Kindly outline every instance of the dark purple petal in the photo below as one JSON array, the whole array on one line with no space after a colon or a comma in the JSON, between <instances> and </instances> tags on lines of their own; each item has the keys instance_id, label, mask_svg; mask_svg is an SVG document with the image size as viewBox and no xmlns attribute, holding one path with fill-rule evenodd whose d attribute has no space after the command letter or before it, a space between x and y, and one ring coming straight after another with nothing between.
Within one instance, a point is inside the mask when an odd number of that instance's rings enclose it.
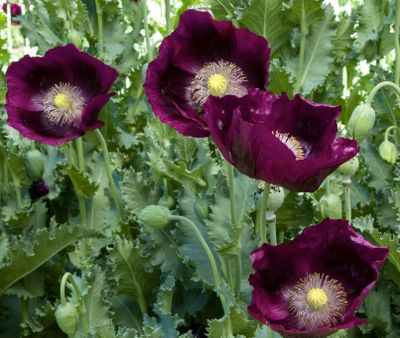
<instances>
[{"instance_id":1,"label":"dark purple petal","mask_svg":"<svg viewBox=\"0 0 400 338\"><path fill-rule=\"evenodd\" d=\"M379 270L382 266L388 254L388 248L375 246L367 241L360 235L354 231L347 221L341 220L326 220L319 224L308 227L297 237L292 242L275 246L265 244L251 254L254 272L248 280L253 287L252 302L248 309L249 313L258 320L265 323L285 337L306 335L313 337L330 334L340 329L348 329L363 324L363 320L355 317L354 313L377 280ZM283 296L285 290L295 285L301 279L312 273L327 275L336 280L343 286L347 296L347 306L343 314L342 320L331 326L319 327L313 330L308 330L298 327L299 323L294 314L289 309L288 303Z\"/></svg>"},{"instance_id":2,"label":"dark purple petal","mask_svg":"<svg viewBox=\"0 0 400 338\"><path fill-rule=\"evenodd\" d=\"M47 185L45 183L43 179L36 180L38 181L33 182L29 189L29 194L32 201L36 201L42 197L47 195L49 193L49 189Z\"/></svg>"},{"instance_id":3,"label":"dark purple petal","mask_svg":"<svg viewBox=\"0 0 400 338\"><path fill-rule=\"evenodd\" d=\"M318 104L297 96L290 101L284 93L281 97L255 89L242 98L231 96L219 97L209 97L204 106L206 112L205 118L212 137L225 159L246 175L296 191L313 191L318 188L324 179L340 165L355 156L360 150L355 140L336 138L336 118L340 112L340 107ZM300 159L282 142L275 136L277 132L281 134L287 134L301 144L305 155Z\"/></svg>"},{"instance_id":4,"label":"dark purple petal","mask_svg":"<svg viewBox=\"0 0 400 338\"><path fill-rule=\"evenodd\" d=\"M192 101L190 84L198 72L208 63L222 61L229 62L240 68L247 80L244 86L248 88L256 88L265 89L268 82L268 73L270 50L265 39L252 33L246 29L236 29L229 21L215 21L209 13L193 10L189 10L182 14L177 29L161 43L158 56L148 67L144 89L155 114L159 117L161 121L171 126L185 136L204 137L209 135L201 107L196 107Z\"/></svg>"},{"instance_id":5,"label":"dark purple petal","mask_svg":"<svg viewBox=\"0 0 400 338\"><path fill-rule=\"evenodd\" d=\"M42 57L34 57L26 56L17 62L12 63L7 71L7 84L8 88L6 109L8 114L8 124L18 130L27 138L51 145L59 145L83 135L86 131L101 127L103 123L97 119L101 109L108 101L111 96L108 91L118 75L116 70L93 57L79 50L74 45L70 44L65 46L53 48ZM74 109L72 113L65 118L58 120L58 116L62 115L64 111L56 113L60 115L48 117L46 107L46 102L53 102L54 96L48 96L55 88L61 88L69 93L71 102L80 102ZM47 97L51 97L50 101L46 101Z\"/></svg>"}]
</instances>

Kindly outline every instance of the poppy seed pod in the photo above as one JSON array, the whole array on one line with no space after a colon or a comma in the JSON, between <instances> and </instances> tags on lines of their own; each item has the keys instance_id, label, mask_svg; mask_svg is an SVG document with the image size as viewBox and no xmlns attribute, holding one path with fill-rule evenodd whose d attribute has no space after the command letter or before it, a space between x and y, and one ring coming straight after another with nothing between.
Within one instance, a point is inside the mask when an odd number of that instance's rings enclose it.
<instances>
[{"instance_id":1,"label":"poppy seed pod","mask_svg":"<svg viewBox=\"0 0 400 338\"><path fill-rule=\"evenodd\" d=\"M396 161L398 156L398 152L396 146L391 142L387 140L385 140L380 144L379 149L379 153L382 159L390 164L394 164Z\"/></svg>"},{"instance_id":2,"label":"poppy seed pod","mask_svg":"<svg viewBox=\"0 0 400 338\"><path fill-rule=\"evenodd\" d=\"M326 194L324 195L323 195L319 202L321 214L322 218L339 219L342 217L342 202L340 198L336 195L332 194Z\"/></svg>"},{"instance_id":3,"label":"poppy seed pod","mask_svg":"<svg viewBox=\"0 0 400 338\"><path fill-rule=\"evenodd\" d=\"M165 207L158 205L149 205L143 209L139 215L139 221L143 223L148 226L156 228L162 228L166 226L169 222L169 218L171 214L169 209Z\"/></svg>"},{"instance_id":4,"label":"poppy seed pod","mask_svg":"<svg viewBox=\"0 0 400 338\"><path fill-rule=\"evenodd\" d=\"M200 219L204 219L208 217L209 213L209 208L208 203L204 200L199 200L195 202L194 206L194 210L196 214L196 216Z\"/></svg>"},{"instance_id":5,"label":"poppy seed pod","mask_svg":"<svg viewBox=\"0 0 400 338\"><path fill-rule=\"evenodd\" d=\"M270 188L267 205L266 209L271 212L274 213L281 207L283 203L285 198L285 194L283 188L282 188L278 186L271 185Z\"/></svg>"},{"instance_id":6,"label":"poppy seed pod","mask_svg":"<svg viewBox=\"0 0 400 338\"><path fill-rule=\"evenodd\" d=\"M38 150L34 149L27 152L25 158L25 167L27 174L32 181L36 181L42 178L42 177L44 173L45 166L44 159L42 153Z\"/></svg>"},{"instance_id":7,"label":"poppy seed pod","mask_svg":"<svg viewBox=\"0 0 400 338\"><path fill-rule=\"evenodd\" d=\"M348 123L347 128L350 134L350 136L360 142L366 138L373 127L375 122L375 118L376 114L373 108L368 104L359 104L354 110L352 114Z\"/></svg>"},{"instance_id":8,"label":"poppy seed pod","mask_svg":"<svg viewBox=\"0 0 400 338\"><path fill-rule=\"evenodd\" d=\"M74 305L68 302L58 305L55 312L55 317L58 325L63 332L70 336L74 335L78 327L79 321L79 317L78 312Z\"/></svg>"},{"instance_id":9,"label":"poppy seed pod","mask_svg":"<svg viewBox=\"0 0 400 338\"><path fill-rule=\"evenodd\" d=\"M346 177L350 177L354 176L354 175L358 169L359 165L359 161L357 157L353 157L353 158L346 162L341 165L337 170L338 173Z\"/></svg>"}]
</instances>

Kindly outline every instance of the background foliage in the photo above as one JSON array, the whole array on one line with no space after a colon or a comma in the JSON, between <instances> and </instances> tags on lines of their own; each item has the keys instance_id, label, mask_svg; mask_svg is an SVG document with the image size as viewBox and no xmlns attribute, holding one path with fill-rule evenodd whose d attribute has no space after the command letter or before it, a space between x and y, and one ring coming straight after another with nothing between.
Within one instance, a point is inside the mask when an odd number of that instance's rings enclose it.
<instances>
[{"instance_id":1,"label":"background foliage","mask_svg":"<svg viewBox=\"0 0 400 338\"><path fill-rule=\"evenodd\" d=\"M66 271L73 273L81 291L80 296L70 287L68 297L73 304L84 303L88 332L81 325L74 337L203 337L206 333L213 338L224 337L224 321L231 320L236 337L266 337L267 329L248 317L246 312L251 290L246 281L251 270L248 255L258 244L253 232L256 201L253 196L258 183L235 172L236 191L241 222L243 267L241 302L236 302L229 287L224 282L220 290L216 290L206 254L186 226L172 223L163 229L151 229L138 222L138 213L149 204L163 204L194 222L203 234L216 257L220 270L227 274L222 261L238 254L232 250L236 234L230 224L228 191L222 158L208 139L184 138L154 118L145 98L142 86L146 69L166 31L164 4L159 0L145 1L111 0L24 0L24 12L19 25L12 26L13 50L7 51L6 16L0 13L0 214L0 337L64 337L54 320L54 309L60 301L59 288L61 278ZM346 124L355 106L364 101L373 86L384 80L393 81L395 68L394 40L395 0L339 0L334 6L319 0L175 0L171 9L171 25L176 27L180 14L189 7L211 10L216 18L232 20L237 26L246 27L268 39L272 52L269 90L278 94L299 92L313 101L342 105L340 133L346 134ZM119 218L112 202L99 145L92 133L84 136L85 174L68 164L63 147L53 148L30 142L5 125L5 71L9 63L27 53L43 55L50 48L70 42L116 68L121 73L114 89L117 93L101 114L114 172L124 205L123 216ZM378 284L362 306L359 315L369 320L368 324L348 332L338 332L334 337L400 337L400 255L399 250L400 214L400 169L398 163L390 166L379 157L378 148L387 127L398 124L400 113L398 100L390 89L382 89L376 97L373 106L378 116L372 134L361 144L360 168L352 183L352 202L355 227L373 242L390 247L391 253ZM322 220L318 202L326 191L324 186L311 195L287 193L284 205L277 214L277 226L285 240L290 240L302 227ZM50 190L48 197L35 202L30 201L28 190L32 182L24 166L26 154L33 146L45 156L46 167L43 177ZM74 194L73 183L84 197L88 212L86 225L80 225L78 202ZM334 173L329 179L336 194L342 195L340 176ZM225 317L216 293L224 294L230 306L230 313ZM302 41L305 47L303 61L299 60ZM146 33L150 38L150 44L146 45ZM99 20L104 28L99 32Z\"/></svg>"}]
</instances>

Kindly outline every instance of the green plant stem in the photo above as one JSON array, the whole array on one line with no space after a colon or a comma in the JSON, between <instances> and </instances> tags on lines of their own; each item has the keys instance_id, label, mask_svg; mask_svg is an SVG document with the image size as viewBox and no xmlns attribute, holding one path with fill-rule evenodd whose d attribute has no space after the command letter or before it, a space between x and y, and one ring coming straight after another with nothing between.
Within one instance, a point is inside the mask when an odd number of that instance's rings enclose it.
<instances>
[{"instance_id":1,"label":"green plant stem","mask_svg":"<svg viewBox=\"0 0 400 338\"><path fill-rule=\"evenodd\" d=\"M277 245L277 241L276 222L276 218L275 214L271 214L266 221L268 225L269 232L269 236L270 242L272 245Z\"/></svg>"},{"instance_id":2,"label":"green plant stem","mask_svg":"<svg viewBox=\"0 0 400 338\"><path fill-rule=\"evenodd\" d=\"M151 46L149 29L148 22L148 15L147 0L142 0L143 17L143 21L145 33L146 49L147 49L148 59L149 61L152 60L152 50Z\"/></svg>"},{"instance_id":3,"label":"green plant stem","mask_svg":"<svg viewBox=\"0 0 400 338\"><path fill-rule=\"evenodd\" d=\"M100 130L96 128L95 133L97 138L100 144L103 154L104 161L106 172L107 177L109 182L109 184L114 201L117 211L120 217L122 216L122 210L120 197L117 190L112 174L112 170L110 162L109 154L106 142Z\"/></svg>"},{"instance_id":4,"label":"green plant stem","mask_svg":"<svg viewBox=\"0 0 400 338\"><path fill-rule=\"evenodd\" d=\"M102 55L103 51L103 22L102 11L99 0L95 0L96 10L97 19L98 29L98 50L100 55Z\"/></svg>"},{"instance_id":5,"label":"green plant stem","mask_svg":"<svg viewBox=\"0 0 400 338\"><path fill-rule=\"evenodd\" d=\"M268 202L270 188L270 184L269 183L265 183L262 198L259 215L259 220L260 230L259 228L260 234L260 245L267 242L266 233L266 224L265 220L266 216L266 210Z\"/></svg>"},{"instance_id":6,"label":"green plant stem","mask_svg":"<svg viewBox=\"0 0 400 338\"><path fill-rule=\"evenodd\" d=\"M400 128L396 126L392 126L394 125L390 126L390 127L386 129L385 134L385 141L388 141L390 132L395 129L400 133Z\"/></svg>"},{"instance_id":7,"label":"green plant stem","mask_svg":"<svg viewBox=\"0 0 400 338\"><path fill-rule=\"evenodd\" d=\"M284 230L279 230L278 235L278 243L283 243L284 241L285 234Z\"/></svg>"},{"instance_id":8,"label":"green plant stem","mask_svg":"<svg viewBox=\"0 0 400 338\"><path fill-rule=\"evenodd\" d=\"M241 250L241 229L238 218L236 212L236 199L235 190L234 171L233 166L228 163L226 163L227 172L228 176L229 194L230 198L230 205L231 221L237 233L236 252L237 253L236 258L236 278L234 286L234 290L237 297L240 298L241 284L242 269Z\"/></svg>"},{"instance_id":9,"label":"green plant stem","mask_svg":"<svg viewBox=\"0 0 400 338\"><path fill-rule=\"evenodd\" d=\"M351 202L351 198L350 193L351 182L350 178L344 178L343 181L343 185L345 204L345 216L347 221L351 222L352 218Z\"/></svg>"},{"instance_id":10,"label":"green plant stem","mask_svg":"<svg viewBox=\"0 0 400 338\"><path fill-rule=\"evenodd\" d=\"M66 303L66 298L65 294L66 284L68 280L69 279L76 294L80 302L79 313L83 328L86 334L87 333L89 332L89 325L85 316L86 310L81 291L73 276L70 272L66 272L63 276L61 280L60 287L60 295L61 303L64 304Z\"/></svg>"},{"instance_id":11,"label":"green plant stem","mask_svg":"<svg viewBox=\"0 0 400 338\"><path fill-rule=\"evenodd\" d=\"M297 73L296 77L295 92L296 93L300 92L302 85L302 78L304 63L305 51L305 47L306 37L308 33L307 26L305 11L304 0L302 2L301 22L300 23L301 36L300 43L299 60Z\"/></svg>"},{"instance_id":12,"label":"green plant stem","mask_svg":"<svg viewBox=\"0 0 400 338\"><path fill-rule=\"evenodd\" d=\"M12 52L13 44L12 41L12 22L11 9L11 5L10 1L7 1L7 23L7 33L8 51L11 56Z\"/></svg>"},{"instance_id":13,"label":"green plant stem","mask_svg":"<svg viewBox=\"0 0 400 338\"><path fill-rule=\"evenodd\" d=\"M170 0L164 0L165 6L165 10L166 28L166 35L169 35L171 31L171 23L170 25L171 19L170 21L171 15L171 5Z\"/></svg>"},{"instance_id":14,"label":"green plant stem","mask_svg":"<svg viewBox=\"0 0 400 338\"><path fill-rule=\"evenodd\" d=\"M28 323L29 321L29 299L22 298L20 299L21 305L22 319L24 323Z\"/></svg>"},{"instance_id":15,"label":"green plant stem","mask_svg":"<svg viewBox=\"0 0 400 338\"><path fill-rule=\"evenodd\" d=\"M197 227L192 221L185 217L177 215L173 215L169 216L169 221L178 221L184 224L190 228L203 248L208 258L213 276L214 280L215 288L220 299L222 306L224 310L225 314L228 314L228 310L227 303L225 297L221 292L221 285L222 283L219 271L216 262L215 258L209 246L201 233ZM231 322L228 317L227 332L229 337L233 337Z\"/></svg>"},{"instance_id":16,"label":"green plant stem","mask_svg":"<svg viewBox=\"0 0 400 338\"><path fill-rule=\"evenodd\" d=\"M378 91L382 88L386 86L391 87L396 90L400 97L400 87L394 83L389 81L383 81L375 86L370 93L366 101L367 104L371 105L372 101L373 101L374 97Z\"/></svg>"},{"instance_id":17,"label":"green plant stem","mask_svg":"<svg viewBox=\"0 0 400 338\"><path fill-rule=\"evenodd\" d=\"M85 164L84 160L83 145L82 137L80 137L75 140L75 145L77 150L78 162L78 169L82 172L84 172Z\"/></svg>"},{"instance_id":18,"label":"green plant stem","mask_svg":"<svg viewBox=\"0 0 400 338\"><path fill-rule=\"evenodd\" d=\"M17 206L19 211L20 210L23 208L23 204L21 192L20 187L20 182L17 176L10 166L9 165L8 160L7 162L8 168L11 174L11 175L13 182L15 192L17 201Z\"/></svg>"},{"instance_id":19,"label":"green plant stem","mask_svg":"<svg viewBox=\"0 0 400 338\"><path fill-rule=\"evenodd\" d=\"M395 79L395 83L398 87L399 86L400 76L400 40L399 42L400 36L400 0L396 0L396 11L395 32Z\"/></svg>"}]
</instances>

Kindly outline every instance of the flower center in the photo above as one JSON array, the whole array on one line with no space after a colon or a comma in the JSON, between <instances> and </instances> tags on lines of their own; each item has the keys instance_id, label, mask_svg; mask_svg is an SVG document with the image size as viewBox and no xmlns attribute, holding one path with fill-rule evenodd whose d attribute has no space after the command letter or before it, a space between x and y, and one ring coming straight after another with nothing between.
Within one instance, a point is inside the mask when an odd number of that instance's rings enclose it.
<instances>
[{"instance_id":1,"label":"flower center","mask_svg":"<svg viewBox=\"0 0 400 338\"><path fill-rule=\"evenodd\" d=\"M301 160L305 159L307 151L306 147L300 142L300 140L295 137L290 135L287 133L281 133L277 131L276 131L272 134L276 137L291 150L291 152L295 155L296 159L297 160Z\"/></svg>"},{"instance_id":2,"label":"flower center","mask_svg":"<svg viewBox=\"0 0 400 338\"><path fill-rule=\"evenodd\" d=\"M324 290L320 288L313 288L308 291L307 296L307 302L314 310L318 310L322 308L328 303L328 299L326 294Z\"/></svg>"},{"instance_id":3,"label":"flower center","mask_svg":"<svg viewBox=\"0 0 400 338\"><path fill-rule=\"evenodd\" d=\"M85 101L80 88L79 88L68 83L59 83L50 88L43 96L42 100L43 110L44 112L43 117L47 123L53 126L79 125L85 104Z\"/></svg>"},{"instance_id":4,"label":"flower center","mask_svg":"<svg viewBox=\"0 0 400 338\"><path fill-rule=\"evenodd\" d=\"M220 97L224 96L226 91L228 87L228 82L227 78L220 74L217 73L210 76L207 81L208 89L211 95Z\"/></svg>"},{"instance_id":5,"label":"flower center","mask_svg":"<svg viewBox=\"0 0 400 338\"><path fill-rule=\"evenodd\" d=\"M311 330L327 326L331 326L335 324L342 318L347 306L347 295L341 283L327 275L316 273L312 273L301 279L292 287L283 291L283 297L287 300L289 309L293 314L297 320L298 329L304 329Z\"/></svg>"},{"instance_id":6,"label":"flower center","mask_svg":"<svg viewBox=\"0 0 400 338\"><path fill-rule=\"evenodd\" d=\"M234 95L241 97L247 94L246 84L247 80L242 70L236 64L222 60L218 60L220 61L207 63L199 70L189 86L189 94L194 106L197 111L202 112L202 106L210 95L221 97L225 95Z\"/></svg>"},{"instance_id":7,"label":"flower center","mask_svg":"<svg viewBox=\"0 0 400 338\"><path fill-rule=\"evenodd\" d=\"M56 95L54 99L54 104L57 108L62 109L66 109L71 108L72 104L72 102L70 98L67 94L63 93L60 93Z\"/></svg>"}]
</instances>

